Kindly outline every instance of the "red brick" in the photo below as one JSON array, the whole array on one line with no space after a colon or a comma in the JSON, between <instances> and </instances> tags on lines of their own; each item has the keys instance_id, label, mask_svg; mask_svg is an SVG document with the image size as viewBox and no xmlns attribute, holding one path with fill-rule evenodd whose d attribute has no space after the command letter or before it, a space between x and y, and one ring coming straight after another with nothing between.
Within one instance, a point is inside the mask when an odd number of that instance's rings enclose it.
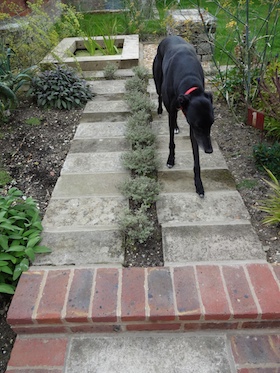
<instances>
[{"instance_id":1,"label":"red brick","mask_svg":"<svg viewBox=\"0 0 280 373\"><path fill-rule=\"evenodd\" d=\"M127 325L126 328L127 331L165 331L170 330L168 331L175 330L179 330L181 326L181 324L179 323L168 323L164 324L158 323L146 323L148 324L143 324Z\"/></svg>"},{"instance_id":2,"label":"red brick","mask_svg":"<svg viewBox=\"0 0 280 373\"><path fill-rule=\"evenodd\" d=\"M34 338L17 338L12 351L11 356L9 363L9 368L22 367L30 368L41 367L51 367L55 368L64 366L65 356L66 356L67 340L66 338Z\"/></svg>"},{"instance_id":3,"label":"red brick","mask_svg":"<svg viewBox=\"0 0 280 373\"><path fill-rule=\"evenodd\" d=\"M280 291L278 286L268 264L248 264L246 267L248 271L253 287L261 308L262 312L262 319L275 319L280 318Z\"/></svg>"},{"instance_id":4,"label":"red brick","mask_svg":"<svg viewBox=\"0 0 280 373\"><path fill-rule=\"evenodd\" d=\"M70 328L71 332L76 333L112 333L118 331L120 331L118 326L114 325L98 323L99 324L85 324L74 326L70 326Z\"/></svg>"},{"instance_id":5,"label":"red brick","mask_svg":"<svg viewBox=\"0 0 280 373\"><path fill-rule=\"evenodd\" d=\"M122 285L121 308L122 321L141 321L146 319L145 311L145 290L144 286L145 280L145 270L142 268L130 268L122 270Z\"/></svg>"},{"instance_id":6,"label":"red brick","mask_svg":"<svg viewBox=\"0 0 280 373\"><path fill-rule=\"evenodd\" d=\"M91 294L93 290L93 283L94 269L76 269L74 272L74 276L71 285L68 297L66 308L66 315L65 320L69 322L87 322L90 304Z\"/></svg>"},{"instance_id":7,"label":"red brick","mask_svg":"<svg viewBox=\"0 0 280 373\"><path fill-rule=\"evenodd\" d=\"M241 266L223 266L222 269L227 288L234 314L234 319L241 318L248 318L253 319L258 317L258 310L245 275L244 268Z\"/></svg>"},{"instance_id":8,"label":"red brick","mask_svg":"<svg viewBox=\"0 0 280 373\"><path fill-rule=\"evenodd\" d=\"M257 329L276 328L280 328L280 320L259 320L261 321L243 322L242 321L241 329Z\"/></svg>"},{"instance_id":9,"label":"red brick","mask_svg":"<svg viewBox=\"0 0 280 373\"><path fill-rule=\"evenodd\" d=\"M174 320L175 316L173 296L173 289L170 271L168 268L156 268L148 269L148 302L150 310L150 320L162 320L167 321Z\"/></svg>"},{"instance_id":10,"label":"red brick","mask_svg":"<svg viewBox=\"0 0 280 373\"><path fill-rule=\"evenodd\" d=\"M228 320L230 317L230 311L225 292L223 285L221 274L218 266L210 265L197 265L197 275L202 301L205 311L205 320Z\"/></svg>"},{"instance_id":11,"label":"red brick","mask_svg":"<svg viewBox=\"0 0 280 373\"><path fill-rule=\"evenodd\" d=\"M259 364L280 364L280 335L240 335L236 336L232 336L230 339L232 349L234 358L236 363L240 365L245 364L249 365L252 364L258 365Z\"/></svg>"},{"instance_id":12,"label":"red brick","mask_svg":"<svg viewBox=\"0 0 280 373\"><path fill-rule=\"evenodd\" d=\"M13 330L18 334L39 334L62 333L68 333L69 331L68 327L60 324L58 325L51 325L45 326L39 325L41 326L35 325L32 327L24 327L18 326L20 327L14 327Z\"/></svg>"},{"instance_id":13,"label":"red brick","mask_svg":"<svg viewBox=\"0 0 280 373\"><path fill-rule=\"evenodd\" d=\"M22 274L18 284L11 304L9 310L7 318L8 323L12 325L27 324L33 324L32 316L40 288L43 279L44 271L29 271Z\"/></svg>"},{"instance_id":14,"label":"red brick","mask_svg":"<svg viewBox=\"0 0 280 373\"><path fill-rule=\"evenodd\" d=\"M199 320L201 316L201 311L200 304L198 296L198 292L196 284L194 269L192 266L186 266L184 267L180 267L174 268L174 289L179 317L182 320Z\"/></svg>"},{"instance_id":15,"label":"red brick","mask_svg":"<svg viewBox=\"0 0 280 373\"><path fill-rule=\"evenodd\" d=\"M280 264L274 264L276 265L272 265L272 268L279 282L280 282Z\"/></svg>"},{"instance_id":16,"label":"red brick","mask_svg":"<svg viewBox=\"0 0 280 373\"><path fill-rule=\"evenodd\" d=\"M217 323L209 322L204 322L202 323L186 323L184 326L184 330L190 331L193 330L231 330L238 329L239 323L235 322L215 322Z\"/></svg>"},{"instance_id":17,"label":"red brick","mask_svg":"<svg viewBox=\"0 0 280 373\"><path fill-rule=\"evenodd\" d=\"M70 273L70 270L50 270L48 274L45 286L43 292L41 300L38 308L36 318L39 323L48 323L52 324L57 323L61 323L61 312L63 308L67 291L67 287Z\"/></svg>"},{"instance_id":18,"label":"red brick","mask_svg":"<svg viewBox=\"0 0 280 373\"><path fill-rule=\"evenodd\" d=\"M98 268L96 278L96 283L93 301L92 314L92 320L100 322L117 322L117 301L118 291L119 273L118 269L112 268Z\"/></svg>"}]
</instances>

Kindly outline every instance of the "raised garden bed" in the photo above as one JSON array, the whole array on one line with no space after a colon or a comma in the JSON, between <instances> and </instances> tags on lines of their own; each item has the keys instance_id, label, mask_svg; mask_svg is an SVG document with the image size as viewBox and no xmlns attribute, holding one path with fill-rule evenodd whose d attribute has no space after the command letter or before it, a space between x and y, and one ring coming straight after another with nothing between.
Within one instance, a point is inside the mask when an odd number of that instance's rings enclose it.
<instances>
[{"instance_id":1,"label":"raised garden bed","mask_svg":"<svg viewBox=\"0 0 280 373\"><path fill-rule=\"evenodd\" d=\"M71 67L76 67L79 63L79 67L84 71L92 71L103 70L108 63L113 63L120 69L127 69L138 65L139 57L139 35L119 35L115 37L115 45L120 49L120 53L115 55L105 55L83 56L75 56L76 51L85 49L84 44L84 39L76 37L63 39L43 60L40 64L49 63L59 63L63 62ZM93 38L102 45L103 41L103 36L98 36Z\"/></svg>"}]
</instances>

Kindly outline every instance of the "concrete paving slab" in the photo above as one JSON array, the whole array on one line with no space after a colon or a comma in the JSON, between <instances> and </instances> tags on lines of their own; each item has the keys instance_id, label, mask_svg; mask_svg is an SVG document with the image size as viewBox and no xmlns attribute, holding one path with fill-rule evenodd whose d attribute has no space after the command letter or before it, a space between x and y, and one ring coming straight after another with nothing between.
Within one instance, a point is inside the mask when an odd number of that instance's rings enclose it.
<instances>
[{"instance_id":1,"label":"concrete paving slab","mask_svg":"<svg viewBox=\"0 0 280 373\"><path fill-rule=\"evenodd\" d=\"M91 197L75 198L60 198L58 199L52 198L49 204L43 220L43 226L45 230L51 229L57 227L61 227L62 230L66 227L78 228L82 228L105 227L113 224L117 224L120 216L124 209L128 207L128 200L119 196L110 196L106 197L102 196L89 196Z\"/></svg>"},{"instance_id":2,"label":"concrete paving slab","mask_svg":"<svg viewBox=\"0 0 280 373\"><path fill-rule=\"evenodd\" d=\"M111 99L115 100L123 98L123 96L126 92L125 87L125 80L121 80L119 79L117 80L100 80L92 81L88 83L91 89L96 95L109 97Z\"/></svg>"},{"instance_id":3,"label":"concrete paving slab","mask_svg":"<svg viewBox=\"0 0 280 373\"><path fill-rule=\"evenodd\" d=\"M241 224L221 224L217 225L211 224L190 225L164 226L163 224L162 230L164 259L165 265L171 265L188 262L205 261L250 260L260 259L265 261L266 255L258 238L249 221Z\"/></svg>"},{"instance_id":4,"label":"concrete paving slab","mask_svg":"<svg viewBox=\"0 0 280 373\"><path fill-rule=\"evenodd\" d=\"M192 170L187 171L175 170L171 171L166 168L166 171L162 171L158 173L158 179L162 186L162 193L187 193L193 190L194 192L194 175ZM220 169L216 170L202 170L201 174L203 182L206 193L210 191L229 190L236 190L235 182L233 177L229 171L224 169Z\"/></svg>"},{"instance_id":5,"label":"concrete paving slab","mask_svg":"<svg viewBox=\"0 0 280 373\"><path fill-rule=\"evenodd\" d=\"M75 373L79 372L96 373L118 373L122 372L145 373L202 373L219 372L228 373L233 372L230 366L226 340L224 336L211 335L179 334L149 334L105 336L74 336L71 341L65 373Z\"/></svg>"},{"instance_id":6,"label":"concrete paving slab","mask_svg":"<svg viewBox=\"0 0 280 373\"><path fill-rule=\"evenodd\" d=\"M89 138L93 139L94 138L119 137L124 136L125 132L125 122L107 122L92 122L80 123L77 129L75 134L74 139L85 139Z\"/></svg>"},{"instance_id":7,"label":"concrete paving slab","mask_svg":"<svg viewBox=\"0 0 280 373\"><path fill-rule=\"evenodd\" d=\"M200 163L201 169L227 169L227 165L225 160L221 152L217 150L211 154L206 154L200 150ZM177 151L176 149L175 156L175 163L174 167L170 169L170 173L174 170L189 170L193 169L194 164L193 163L193 156L192 151ZM165 151L158 151L159 165L159 171L165 171L167 168L166 163L168 158L169 152L168 146Z\"/></svg>"},{"instance_id":8,"label":"concrete paving slab","mask_svg":"<svg viewBox=\"0 0 280 373\"><path fill-rule=\"evenodd\" d=\"M77 173L81 174L94 173L117 172L126 172L122 164L121 155L125 152L112 152L110 153L69 153L66 158L65 162L61 171L61 175L72 173Z\"/></svg>"},{"instance_id":9,"label":"concrete paving slab","mask_svg":"<svg viewBox=\"0 0 280 373\"><path fill-rule=\"evenodd\" d=\"M189 136L185 135L180 135L175 137L175 142L176 150L175 148L176 153L179 151L192 151L191 143L190 140ZM164 151L169 150L169 136L157 136L157 147L159 151ZM220 152L219 147L216 141L212 139L213 152ZM199 150L202 152L203 154L203 150Z\"/></svg>"},{"instance_id":10,"label":"concrete paving slab","mask_svg":"<svg viewBox=\"0 0 280 373\"><path fill-rule=\"evenodd\" d=\"M130 172L124 173L106 173L84 174L66 174L59 177L56 184L52 194L53 198L86 197L91 196L101 195L106 196L112 196L121 195L118 186L126 180L130 178Z\"/></svg>"},{"instance_id":11,"label":"concrete paving slab","mask_svg":"<svg viewBox=\"0 0 280 373\"><path fill-rule=\"evenodd\" d=\"M91 122L108 121L125 121L130 114L128 106L125 102L121 100L115 101L110 100L109 105L107 101L97 100L93 99L87 103L84 109L81 120L86 122L91 121Z\"/></svg>"},{"instance_id":12,"label":"concrete paving slab","mask_svg":"<svg viewBox=\"0 0 280 373\"><path fill-rule=\"evenodd\" d=\"M66 265L99 265L108 264L121 265L124 260L124 253L122 249L122 238L117 227L109 227L106 229L102 229L99 227L98 229L82 230L74 230L74 229L63 231L43 231L42 238L42 244L49 247L53 250L50 254L38 255L33 265L53 265L57 266Z\"/></svg>"},{"instance_id":13,"label":"concrete paving slab","mask_svg":"<svg viewBox=\"0 0 280 373\"><path fill-rule=\"evenodd\" d=\"M94 78L99 79L105 79L104 76L104 70L100 70L96 71L83 71L82 76L82 77L86 79L90 78L90 79ZM127 68L129 69L118 69L115 74L116 77L121 78L127 78L131 77L135 75L132 69Z\"/></svg>"},{"instance_id":14,"label":"concrete paving slab","mask_svg":"<svg viewBox=\"0 0 280 373\"><path fill-rule=\"evenodd\" d=\"M224 223L229 222L247 220L249 221L249 214L240 195L237 191L219 191L215 192L210 192L206 193L204 198L201 198L195 193L161 194L157 204L158 219L161 224L194 223L198 224L212 223L214 224L220 222Z\"/></svg>"},{"instance_id":15,"label":"concrete paving slab","mask_svg":"<svg viewBox=\"0 0 280 373\"><path fill-rule=\"evenodd\" d=\"M127 151L131 149L130 143L124 138L101 138L97 139L75 139L72 141L69 153L85 153L114 152Z\"/></svg>"}]
</instances>

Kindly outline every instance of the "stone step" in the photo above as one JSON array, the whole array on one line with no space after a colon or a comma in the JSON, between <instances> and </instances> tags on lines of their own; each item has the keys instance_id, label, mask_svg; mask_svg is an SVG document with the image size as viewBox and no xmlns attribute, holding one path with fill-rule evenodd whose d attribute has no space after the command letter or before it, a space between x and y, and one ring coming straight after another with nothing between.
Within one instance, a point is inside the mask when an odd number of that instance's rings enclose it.
<instances>
[{"instance_id":1,"label":"stone step","mask_svg":"<svg viewBox=\"0 0 280 373\"><path fill-rule=\"evenodd\" d=\"M97 334L50 335L40 336L30 335L18 336L12 354L7 373L55 372L75 373L79 372L114 373L132 372L137 373L168 373L172 372L201 373L215 372L220 373L234 373L238 372L249 373L278 373L280 368L279 356L277 352L279 341L279 334L275 331L261 330L263 331L251 330L242 331L232 330L225 332L213 331L190 332L182 334L166 332L156 333L148 332L107 335ZM41 366L45 366L42 372Z\"/></svg>"},{"instance_id":2,"label":"stone step","mask_svg":"<svg viewBox=\"0 0 280 373\"><path fill-rule=\"evenodd\" d=\"M214 261L216 262L234 260L265 260L266 254L253 228L249 221L229 221L225 223L209 223L193 224L181 223L162 224L163 249L165 265L181 265L188 262Z\"/></svg>"},{"instance_id":3,"label":"stone step","mask_svg":"<svg viewBox=\"0 0 280 373\"><path fill-rule=\"evenodd\" d=\"M160 198L157 202L157 207L158 217L160 224L169 225L180 224L184 223L189 224L197 224L197 225L209 223L223 223L236 221L236 222L245 220L249 221L250 217L248 212L239 193L236 191L217 191L211 192L209 191L204 198L199 197L196 193L172 193L160 194Z\"/></svg>"},{"instance_id":4,"label":"stone step","mask_svg":"<svg viewBox=\"0 0 280 373\"><path fill-rule=\"evenodd\" d=\"M75 135L74 134L74 139L93 139L106 138L123 137L125 133L125 122L108 122L105 121L101 122L81 122L77 128Z\"/></svg>"},{"instance_id":5,"label":"stone step","mask_svg":"<svg viewBox=\"0 0 280 373\"><path fill-rule=\"evenodd\" d=\"M67 227L68 229L59 228L58 230L52 227L44 230L42 236L42 244L52 248L52 253L44 255L37 256L34 265L45 266L84 266L91 265L102 266L106 265L121 266L124 261L124 252L122 248L122 238L119 229L117 225L108 226L89 227L91 228L83 227L79 229L75 226Z\"/></svg>"},{"instance_id":6,"label":"stone step","mask_svg":"<svg viewBox=\"0 0 280 373\"><path fill-rule=\"evenodd\" d=\"M162 193L166 194L167 193L187 193L193 190L194 192L194 177L193 170L179 170L175 169L171 170L167 168L163 171L159 171L158 176L158 180L160 181L162 188ZM212 191L233 190L235 191L236 189L234 178L228 169L218 169L214 170L202 170L201 175L206 192Z\"/></svg>"},{"instance_id":7,"label":"stone step","mask_svg":"<svg viewBox=\"0 0 280 373\"><path fill-rule=\"evenodd\" d=\"M131 149L131 145L126 139L121 137L117 138L111 138L107 138L81 139L75 139L72 141L69 153L73 154L74 153L98 153L119 152L123 152L127 151Z\"/></svg>"},{"instance_id":8,"label":"stone step","mask_svg":"<svg viewBox=\"0 0 280 373\"><path fill-rule=\"evenodd\" d=\"M86 122L95 122L106 121L117 122L126 120L130 114L128 106L123 100L110 100L109 103L105 100L97 100L93 99L87 103L82 114L81 121Z\"/></svg>"},{"instance_id":9,"label":"stone step","mask_svg":"<svg viewBox=\"0 0 280 373\"><path fill-rule=\"evenodd\" d=\"M117 79L119 80L98 80L92 81L88 83L90 87L92 92L95 93L96 97L95 96L94 101L97 99L104 100L109 100L107 99L114 100L123 99L125 92L126 92L125 87L125 80L121 80Z\"/></svg>"},{"instance_id":10,"label":"stone step","mask_svg":"<svg viewBox=\"0 0 280 373\"><path fill-rule=\"evenodd\" d=\"M87 230L99 228L102 229L112 225L117 225L119 217L125 208L128 208L128 200L121 196L95 195L93 196L88 196L68 198L53 198L51 199L44 217L43 222L44 231L65 230L65 229L69 231L77 229L83 229Z\"/></svg>"},{"instance_id":11,"label":"stone step","mask_svg":"<svg viewBox=\"0 0 280 373\"><path fill-rule=\"evenodd\" d=\"M107 196L118 196L122 194L119 190L119 186L126 180L130 177L130 172L118 173L107 173L81 174L64 174L59 177L56 184L52 194L52 198L69 198L74 197Z\"/></svg>"},{"instance_id":12,"label":"stone step","mask_svg":"<svg viewBox=\"0 0 280 373\"><path fill-rule=\"evenodd\" d=\"M61 171L61 175L70 174L82 174L103 173L108 172L112 173L119 172L123 173L126 171L122 164L121 157L125 152L110 152L104 153L69 153L67 156L64 164Z\"/></svg>"}]
</instances>

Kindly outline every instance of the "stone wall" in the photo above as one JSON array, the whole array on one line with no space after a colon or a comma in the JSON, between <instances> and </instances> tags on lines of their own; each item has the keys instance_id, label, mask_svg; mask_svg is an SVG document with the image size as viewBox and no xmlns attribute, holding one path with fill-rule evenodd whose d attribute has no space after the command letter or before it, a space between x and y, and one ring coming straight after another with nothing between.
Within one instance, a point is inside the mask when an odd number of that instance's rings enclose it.
<instances>
[{"instance_id":1,"label":"stone wall","mask_svg":"<svg viewBox=\"0 0 280 373\"><path fill-rule=\"evenodd\" d=\"M181 36L186 40L192 44L193 44L199 57L201 61L206 61L211 60L214 48L214 44L216 28L216 18L206 11L202 9L200 14L197 9L181 9L183 10L170 11L168 16L167 29L167 35L177 35Z\"/></svg>"}]
</instances>

